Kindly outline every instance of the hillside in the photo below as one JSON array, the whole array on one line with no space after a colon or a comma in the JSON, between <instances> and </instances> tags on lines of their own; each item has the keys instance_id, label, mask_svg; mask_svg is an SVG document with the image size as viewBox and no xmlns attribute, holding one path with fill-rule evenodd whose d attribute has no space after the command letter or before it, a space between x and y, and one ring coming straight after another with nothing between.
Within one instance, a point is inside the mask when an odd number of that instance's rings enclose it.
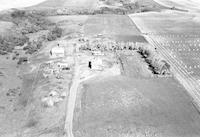
<instances>
[{"instance_id":1,"label":"hillside","mask_svg":"<svg viewBox=\"0 0 200 137\"><path fill-rule=\"evenodd\" d=\"M98 0L47 0L43 2L34 6L30 7L31 9L44 8L95 8L97 6Z\"/></svg>"},{"instance_id":2,"label":"hillside","mask_svg":"<svg viewBox=\"0 0 200 137\"><path fill-rule=\"evenodd\" d=\"M200 55L200 19L198 13L192 14L183 10L155 1L165 1L163 0L35 0L24 0L12 2L8 0L0 0L1 7L2 1L11 3L11 9L0 12L0 137L200 137L200 117L199 113L200 99ZM17 3L14 7L13 3Z\"/></svg>"}]
</instances>

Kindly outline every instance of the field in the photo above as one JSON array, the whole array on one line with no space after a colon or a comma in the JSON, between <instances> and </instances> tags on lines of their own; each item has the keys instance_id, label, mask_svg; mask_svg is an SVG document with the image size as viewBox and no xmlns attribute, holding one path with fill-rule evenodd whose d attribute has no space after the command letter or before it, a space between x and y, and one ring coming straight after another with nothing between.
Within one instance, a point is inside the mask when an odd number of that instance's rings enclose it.
<instances>
[{"instance_id":1,"label":"field","mask_svg":"<svg viewBox=\"0 0 200 137\"><path fill-rule=\"evenodd\" d=\"M113 38L118 41L122 41L141 42L146 42L146 41L138 29L135 25L127 16L119 15L97 15L93 16L90 16L86 22L86 24L84 30L86 36L90 36L99 35L99 34L104 36Z\"/></svg>"},{"instance_id":2,"label":"field","mask_svg":"<svg viewBox=\"0 0 200 137\"><path fill-rule=\"evenodd\" d=\"M0 21L0 32L1 36L9 33L11 29L14 25L14 24L10 22Z\"/></svg>"},{"instance_id":3,"label":"field","mask_svg":"<svg viewBox=\"0 0 200 137\"><path fill-rule=\"evenodd\" d=\"M132 51L130 55L120 54L119 58L120 58L121 63L122 67L122 74L128 77L137 78L139 79L144 78L149 78L153 77L153 74L149 68L148 64L145 61L141 56L140 54L135 51Z\"/></svg>"},{"instance_id":4,"label":"field","mask_svg":"<svg viewBox=\"0 0 200 137\"><path fill-rule=\"evenodd\" d=\"M191 103L191 101L183 87L172 78L141 79L124 77L119 76L100 80L95 80L85 83L81 89L81 95L78 99L75 111L74 124L74 135L77 137L100 137L104 136L113 137L130 137L134 136L141 137L145 136L150 137L198 137L199 135L199 124L200 118L195 108Z\"/></svg>"},{"instance_id":5,"label":"field","mask_svg":"<svg viewBox=\"0 0 200 137\"><path fill-rule=\"evenodd\" d=\"M63 31L63 35L68 37L69 36L73 37L77 37L78 35L83 34L83 28L85 24L88 19L88 16L86 15L78 15L80 16L74 15L75 16L71 15L73 16L51 16L47 17L47 19L54 23L55 23L61 28L62 28Z\"/></svg>"},{"instance_id":6,"label":"field","mask_svg":"<svg viewBox=\"0 0 200 137\"><path fill-rule=\"evenodd\" d=\"M77 95L75 112L73 126L73 130L74 136L81 137L100 137L104 136L115 137L139 136L140 137L147 136L170 137L168 136L179 137L199 137L199 124L200 118L197 110L191 99L188 95L186 90L172 77L165 78L167 77L160 78L152 77L147 65L139 55L130 56L122 55L121 58L124 65L124 71L123 76L112 77L108 78L98 78L84 83L82 88L80 87ZM175 34L181 37L181 28L177 28L171 23L180 24L182 28L184 26L179 20L175 21L176 18L185 19L177 15L168 20L169 24L165 23L166 21L165 17L160 16L161 19L160 28L152 24L156 22L152 22L149 16L149 31L144 31L141 27L148 28L143 26L144 22L140 21L141 25L138 25L139 15L136 15L137 19L132 20L126 16L118 15L106 15L84 16L59 16L47 17L52 21L58 24L67 31L69 26L71 28L71 32L80 32L88 38L93 36L106 37L120 41L143 42L147 42L144 38L143 33L147 33L151 32L151 36L157 36L154 34L160 34L160 36L168 36L169 40L175 38ZM154 14L155 19L159 21L157 13L143 14L142 16L146 16L147 20L149 15ZM193 24L184 24L190 28L194 25L199 26L194 21ZM175 28L176 32L168 34L166 34ZM189 33L193 32L189 28L184 31ZM189 20L193 19L193 16L187 16L188 21ZM198 30L192 34L195 36ZM165 26L165 30L161 29ZM156 31L156 27L160 32ZM142 33L140 32L139 27L141 29ZM157 49L161 52L160 48ZM184 12L183 15L187 15ZM176 52L178 49L176 46Z\"/></svg>"},{"instance_id":7,"label":"field","mask_svg":"<svg viewBox=\"0 0 200 137\"><path fill-rule=\"evenodd\" d=\"M152 45L156 47L163 56L171 65L175 76L179 81L187 89L189 93L193 98L198 107L200 103L200 97L199 86L200 88L199 79L199 41L199 25L194 19L196 15L184 13L175 12L173 13L164 13L165 17L163 19L162 13L158 14L152 13L140 16L130 16L133 20L141 30L143 33L147 34L146 38ZM152 17L156 23L151 21Z\"/></svg>"},{"instance_id":8,"label":"field","mask_svg":"<svg viewBox=\"0 0 200 137\"><path fill-rule=\"evenodd\" d=\"M186 9L192 11L199 11L199 1L193 0L188 1L182 0L155 0L155 2L159 3L159 4L171 7L175 7L183 9Z\"/></svg>"}]
</instances>

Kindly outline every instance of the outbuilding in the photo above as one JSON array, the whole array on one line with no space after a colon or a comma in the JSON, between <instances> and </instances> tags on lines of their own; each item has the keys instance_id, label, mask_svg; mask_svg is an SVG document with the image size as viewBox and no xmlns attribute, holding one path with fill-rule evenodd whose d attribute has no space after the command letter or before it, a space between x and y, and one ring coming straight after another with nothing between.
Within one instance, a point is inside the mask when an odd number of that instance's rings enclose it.
<instances>
[{"instance_id":1,"label":"outbuilding","mask_svg":"<svg viewBox=\"0 0 200 137\"><path fill-rule=\"evenodd\" d=\"M52 48L50 52L50 55L53 57L64 57L65 55L65 51L63 47L58 46L53 48Z\"/></svg>"},{"instance_id":2,"label":"outbuilding","mask_svg":"<svg viewBox=\"0 0 200 137\"><path fill-rule=\"evenodd\" d=\"M94 58L90 60L89 59L88 66L89 68L93 70L102 70L103 68L103 63L101 58Z\"/></svg>"}]
</instances>

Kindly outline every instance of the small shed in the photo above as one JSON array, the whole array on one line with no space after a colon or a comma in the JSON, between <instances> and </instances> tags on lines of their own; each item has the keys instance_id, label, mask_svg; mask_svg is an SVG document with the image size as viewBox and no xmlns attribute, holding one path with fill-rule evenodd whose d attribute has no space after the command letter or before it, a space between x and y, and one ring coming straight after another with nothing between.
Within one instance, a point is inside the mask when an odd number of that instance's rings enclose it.
<instances>
[{"instance_id":1,"label":"small shed","mask_svg":"<svg viewBox=\"0 0 200 137\"><path fill-rule=\"evenodd\" d=\"M99 56L103 56L104 54L100 51L94 51L93 50L92 55Z\"/></svg>"},{"instance_id":2,"label":"small shed","mask_svg":"<svg viewBox=\"0 0 200 137\"><path fill-rule=\"evenodd\" d=\"M64 57L65 55L65 51L63 47L58 46L53 48L52 48L50 52L50 55L53 57Z\"/></svg>"}]
</instances>

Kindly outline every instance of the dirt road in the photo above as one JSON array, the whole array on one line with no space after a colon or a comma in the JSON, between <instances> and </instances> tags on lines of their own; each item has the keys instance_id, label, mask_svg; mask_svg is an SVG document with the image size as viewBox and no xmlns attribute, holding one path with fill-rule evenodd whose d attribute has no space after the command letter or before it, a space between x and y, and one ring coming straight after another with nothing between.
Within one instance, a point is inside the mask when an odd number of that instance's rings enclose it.
<instances>
[{"instance_id":1,"label":"dirt road","mask_svg":"<svg viewBox=\"0 0 200 137\"><path fill-rule=\"evenodd\" d=\"M80 67L78 63L78 61L76 55L74 55L75 64L74 77L70 90L69 96L67 104L65 124L65 132L67 136L68 137L74 137L72 130L73 126L73 120L75 105L76 100L77 92L79 86L80 80L79 82L80 78L79 79L80 71Z\"/></svg>"}]
</instances>

